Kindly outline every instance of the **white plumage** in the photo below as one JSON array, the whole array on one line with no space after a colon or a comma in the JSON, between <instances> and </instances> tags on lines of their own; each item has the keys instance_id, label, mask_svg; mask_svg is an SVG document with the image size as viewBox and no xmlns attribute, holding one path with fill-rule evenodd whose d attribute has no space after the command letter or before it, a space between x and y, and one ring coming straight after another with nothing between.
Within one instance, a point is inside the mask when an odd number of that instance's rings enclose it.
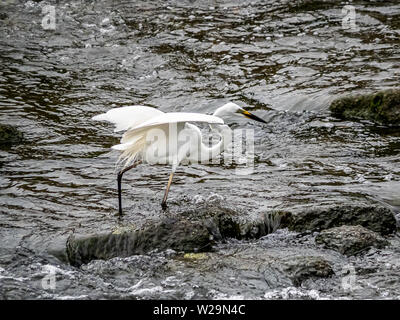
<instances>
[{"instance_id":1,"label":"white plumage","mask_svg":"<svg viewBox=\"0 0 400 320\"><path fill-rule=\"evenodd\" d=\"M192 162L211 159L222 152L226 146L224 142L226 137L231 137L231 130L220 117L242 115L261 122L266 122L233 103L228 103L214 111L214 115L207 115L196 113L166 113L151 107L137 105L110 109L108 112L93 117L92 120L107 121L115 125L114 132L125 131L119 144L111 147L121 152L119 161L125 165L118 175L119 209L119 214L122 214L121 193L121 181L123 173L136 166L139 162L153 164L169 164L173 166L162 204L165 209L168 192L176 167L185 159ZM219 142L210 147L203 143L200 130L192 122L207 123L218 131L221 137Z\"/></svg>"},{"instance_id":2,"label":"white plumage","mask_svg":"<svg viewBox=\"0 0 400 320\"><path fill-rule=\"evenodd\" d=\"M152 118L165 114L165 113L161 111L151 107L136 105L130 106L115 108L111 109L107 112L93 117L92 120L101 121L107 121L114 124L115 126L114 132L124 131L141 124Z\"/></svg>"},{"instance_id":3,"label":"white plumage","mask_svg":"<svg viewBox=\"0 0 400 320\"><path fill-rule=\"evenodd\" d=\"M190 156L185 152L180 152L169 143L171 134L179 137L180 133L184 130L186 135L191 135L194 139L198 140L198 131L194 132L188 132L194 128L183 125L188 122L198 122L223 125L224 121L219 117L197 113L165 113L154 108L136 105L127 107L115 108L92 118L94 120L112 122L115 126L114 132L126 130L121 139L121 144L112 146L112 149L122 151L119 161L127 167L138 160L153 164L171 164L175 168L182 161L184 156ZM156 134L157 140L152 139ZM152 156L157 152L157 157Z\"/></svg>"}]
</instances>

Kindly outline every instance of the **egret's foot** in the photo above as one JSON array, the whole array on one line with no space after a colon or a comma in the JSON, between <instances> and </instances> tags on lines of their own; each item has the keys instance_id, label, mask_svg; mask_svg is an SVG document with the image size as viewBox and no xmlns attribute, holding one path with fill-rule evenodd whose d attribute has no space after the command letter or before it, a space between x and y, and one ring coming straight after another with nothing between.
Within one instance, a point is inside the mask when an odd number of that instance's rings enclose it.
<instances>
[{"instance_id":1,"label":"egret's foot","mask_svg":"<svg viewBox=\"0 0 400 320\"><path fill-rule=\"evenodd\" d=\"M162 202L161 205L162 209L165 211L167 208L168 207L166 202Z\"/></svg>"}]
</instances>

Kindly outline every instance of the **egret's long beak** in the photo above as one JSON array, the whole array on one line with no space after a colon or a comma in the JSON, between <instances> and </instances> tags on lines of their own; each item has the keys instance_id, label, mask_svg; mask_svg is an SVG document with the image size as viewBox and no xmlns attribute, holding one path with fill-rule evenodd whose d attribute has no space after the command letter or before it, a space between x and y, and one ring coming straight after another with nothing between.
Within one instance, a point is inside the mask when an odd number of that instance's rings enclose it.
<instances>
[{"instance_id":1,"label":"egret's long beak","mask_svg":"<svg viewBox=\"0 0 400 320\"><path fill-rule=\"evenodd\" d=\"M244 116L253 120L258 121L263 123L267 123L267 122L251 113L243 109L239 109L237 112L244 115Z\"/></svg>"}]
</instances>

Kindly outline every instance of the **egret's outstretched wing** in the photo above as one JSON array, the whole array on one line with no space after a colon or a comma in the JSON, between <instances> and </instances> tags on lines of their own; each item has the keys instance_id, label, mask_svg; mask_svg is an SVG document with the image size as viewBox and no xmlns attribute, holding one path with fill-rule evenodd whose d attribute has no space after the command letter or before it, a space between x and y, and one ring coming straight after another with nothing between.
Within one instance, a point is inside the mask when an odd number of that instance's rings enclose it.
<instances>
[{"instance_id":1,"label":"egret's outstretched wing","mask_svg":"<svg viewBox=\"0 0 400 320\"><path fill-rule=\"evenodd\" d=\"M181 112L177 113L165 113L158 116L150 119L134 127L131 127L128 132L133 132L140 129L147 127L152 127L167 124L173 123L192 122L200 122L212 124L224 124L223 119L212 115L208 115L197 113L188 113Z\"/></svg>"},{"instance_id":2,"label":"egret's outstretched wing","mask_svg":"<svg viewBox=\"0 0 400 320\"><path fill-rule=\"evenodd\" d=\"M158 126L166 125L174 123L195 122L200 122L212 124L224 124L224 121L220 118L215 116L202 114L198 113L166 113L153 118L137 126L132 128L123 134L121 141L122 144L135 142L138 133L142 133Z\"/></svg>"},{"instance_id":3,"label":"egret's outstretched wing","mask_svg":"<svg viewBox=\"0 0 400 320\"><path fill-rule=\"evenodd\" d=\"M130 129L131 128L136 127L152 119L166 114L161 111L151 107L136 105L133 106L129 106L116 108L111 109L107 112L93 117L92 120L103 121L107 121L113 123L115 126L114 132L116 132Z\"/></svg>"},{"instance_id":4,"label":"egret's outstretched wing","mask_svg":"<svg viewBox=\"0 0 400 320\"><path fill-rule=\"evenodd\" d=\"M112 148L123 152L120 157L120 161L124 161L126 165L133 162L137 156L145 147L147 134L153 129L158 128L164 130L168 130L169 124L177 123L200 122L214 124L224 124L224 121L220 118L215 116L196 113L166 113L153 118L141 124L126 131L122 137L121 143L112 147Z\"/></svg>"}]
</instances>

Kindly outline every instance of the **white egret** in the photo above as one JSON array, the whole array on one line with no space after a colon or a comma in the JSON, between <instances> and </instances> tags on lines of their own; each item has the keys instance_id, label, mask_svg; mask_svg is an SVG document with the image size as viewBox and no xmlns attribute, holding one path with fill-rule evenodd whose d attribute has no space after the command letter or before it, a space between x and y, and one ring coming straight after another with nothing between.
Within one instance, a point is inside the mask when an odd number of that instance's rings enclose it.
<instances>
[{"instance_id":1,"label":"white egret","mask_svg":"<svg viewBox=\"0 0 400 320\"><path fill-rule=\"evenodd\" d=\"M233 131L225 124L223 118L234 116L242 116L265 123L265 121L245 110L236 104L230 102L217 109L212 116L196 113L166 113L151 107L137 105L124 107L114 108L105 113L93 117L92 120L107 121L115 125L114 132L125 131L119 144L111 148L122 152L119 161L125 162L123 168L118 172L117 181L118 185L119 215L122 215L121 184L123 174L141 163L156 164L170 164L172 168L161 206L165 209L168 195L174 172L179 164L185 160L192 162L209 159L222 152L225 148L224 137ZM200 129L191 122L208 123L212 129L216 129L221 137L219 142L209 148L202 140Z\"/></svg>"}]
</instances>

